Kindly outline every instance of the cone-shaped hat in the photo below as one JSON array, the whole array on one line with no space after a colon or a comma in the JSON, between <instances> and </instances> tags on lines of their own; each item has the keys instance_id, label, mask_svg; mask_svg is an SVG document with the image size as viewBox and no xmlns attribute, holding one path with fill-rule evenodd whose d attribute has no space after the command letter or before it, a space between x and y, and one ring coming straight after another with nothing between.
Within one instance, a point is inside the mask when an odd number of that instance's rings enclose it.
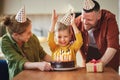
<instances>
[{"instance_id":1,"label":"cone-shaped hat","mask_svg":"<svg viewBox=\"0 0 120 80\"><path fill-rule=\"evenodd\" d=\"M92 10L95 6L95 2L94 4L93 0L85 0L84 3L83 10L88 11Z\"/></svg>"},{"instance_id":2,"label":"cone-shaped hat","mask_svg":"<svg viewBox=\"0 0 120 80\"><path fill-rule=\"evenodd\" d=\"M71 16L72 11L70 9L63 17L60 21L62 23L68 26L69 25L71 24L71 18L72 14Z\"/></svg>"},{"instance_id":3,"label":"cone-shaped hat","mask_svg":"<svg viewBox=\"0 0 120 80\"><path fill-rule=\"evenodd\" d=\"M25 6L21 8L16 15L15 19L18 20L16 21L22 23L26 21L26 17L25 10Z\"/></svg>"}]
</instances>

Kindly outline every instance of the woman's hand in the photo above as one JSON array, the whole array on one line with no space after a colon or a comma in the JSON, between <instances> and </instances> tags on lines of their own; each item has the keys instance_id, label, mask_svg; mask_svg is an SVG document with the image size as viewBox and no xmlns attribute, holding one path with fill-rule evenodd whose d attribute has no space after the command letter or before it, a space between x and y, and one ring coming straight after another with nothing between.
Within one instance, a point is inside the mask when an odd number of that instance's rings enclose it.
<instances>
[{"instance_id":1,"label":"woman's hand","mask_svg":"<svg viewBox=\"0 0 120 80\"><path fill-rule=\"evenodd\" d=\"M50 63L46 62L39 62L37 68L42 71L46 71L53 70L53 68L52 68Z\"/></svg>"}]
</instances>

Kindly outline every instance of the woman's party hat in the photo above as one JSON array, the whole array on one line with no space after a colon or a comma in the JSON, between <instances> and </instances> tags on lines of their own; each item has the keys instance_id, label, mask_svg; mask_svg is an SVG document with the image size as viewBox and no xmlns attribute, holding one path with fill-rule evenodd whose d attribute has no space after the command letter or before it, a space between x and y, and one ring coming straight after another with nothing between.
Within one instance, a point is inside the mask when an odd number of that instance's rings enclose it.
<instances>
[{"instance_id":1,"label":"woman's party hat","mask_svg":"<svg viewBox=\"0 0 120 80\"><path fill-rule=\"evenodd\" d=\"M26 21L26 16L25 11L25 7L22 7L18 12L15 18L17 21L18 22L22 23Z\"/></svg>"}]
</instances>

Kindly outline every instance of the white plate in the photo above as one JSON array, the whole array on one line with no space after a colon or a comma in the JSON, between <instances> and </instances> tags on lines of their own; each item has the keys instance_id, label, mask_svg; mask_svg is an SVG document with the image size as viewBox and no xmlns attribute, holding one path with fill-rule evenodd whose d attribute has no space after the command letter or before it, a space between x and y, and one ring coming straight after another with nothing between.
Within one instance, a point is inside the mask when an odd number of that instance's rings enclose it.
<instances>
[{"instance_id":1,"label":"white plate","mask_svg":"<svg viewBox=\"0 0 120 80\"><path fill-rule=\"evenodd\" d=\"M73 70L79 68L77 67L73 67L71 68L54 68L54 70L62 70L60 71L65 70Z\"/></svg>"}]
</instances>

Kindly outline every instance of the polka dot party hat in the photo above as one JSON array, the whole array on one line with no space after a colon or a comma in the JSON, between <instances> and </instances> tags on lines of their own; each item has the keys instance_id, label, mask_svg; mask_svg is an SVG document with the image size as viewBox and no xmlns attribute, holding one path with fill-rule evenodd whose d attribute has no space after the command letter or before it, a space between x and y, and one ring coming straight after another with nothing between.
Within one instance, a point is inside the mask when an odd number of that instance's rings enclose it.
<instances>
[{"instance_id":1,"label":"polka dot party hat","mask_svg":"<svg viewBox=\"0 0 120 80\"><path fill-rule=\"evenodd\" d=\"M94 4L93 0L84 0L83 10L88 11L92 10L95 6L95 2Z\"/></svg>"},{"instance_id":2,"label":"polka dot party hat","mask_svg":"<svg viewBox=\"0 0 120 80\"><path fill-rule=\"evenodd\" d=\"M72 14L71 16L72 12L70 9L63 17L63 18L59 21L65 25L67 25L67 26L71 24L71 18Z\"/></svg>"},{"instance_id":3,"label":"polka dot party hat","mask_svg":"<svg viewBox=\"0 0 120 80\"><path fill-rule=\"evenodd\" d=\"M15 20L16 18L17 22L24 23L26 20L25 7L24 5L18 12L16 15Z\"/></svg>"}]
</instances>

